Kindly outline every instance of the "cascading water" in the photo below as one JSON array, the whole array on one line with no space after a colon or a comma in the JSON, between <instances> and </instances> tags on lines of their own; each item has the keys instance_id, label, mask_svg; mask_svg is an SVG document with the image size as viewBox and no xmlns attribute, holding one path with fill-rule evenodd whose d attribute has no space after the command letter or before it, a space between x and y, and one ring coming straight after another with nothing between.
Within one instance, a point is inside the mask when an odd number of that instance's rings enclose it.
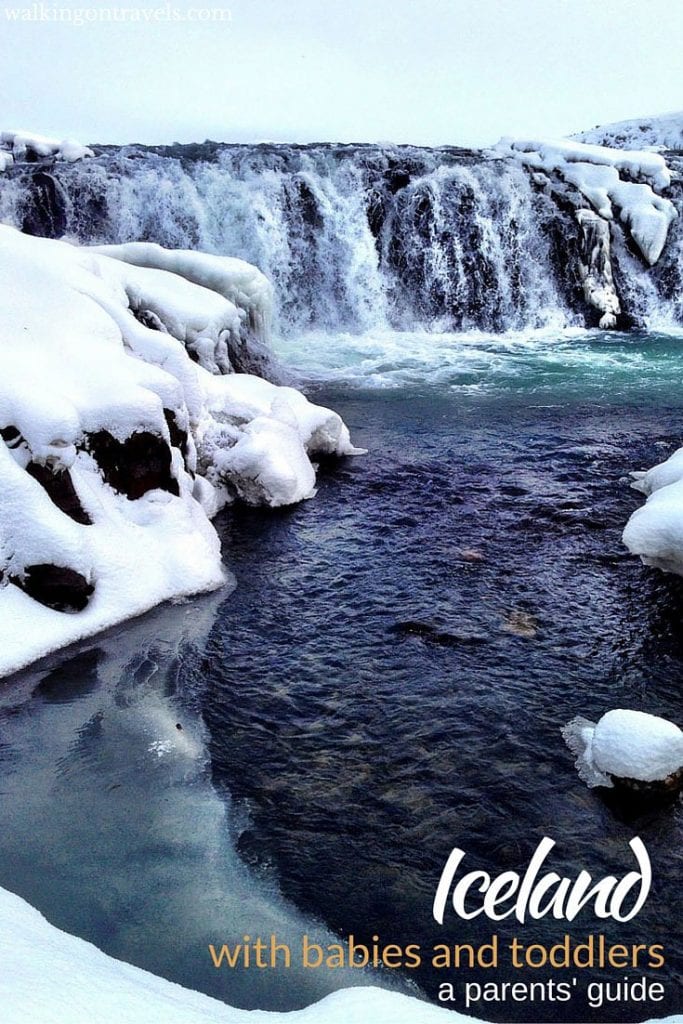
<instances>
[{"instance_id":1,"label":"cascading water","mask_svg":"<svg viewBox=\"0 0 683 1024\"><path fill-rule=\"evenodd\" d=\"M554 262L549 227L549 210L541 197L534 196L527 174L517 167L484 163L465 166L442 166L406 185L395 197L380 235L381 265L386 269L393 308L402 326L417 322L455 330L484 329L494 331L543 326L575 320L567 298L548 268Z\"/></svg>"},{"instance_id":2,"label":"cascading water","mask_svg":"<svg viewBox=\"0 0 683 1024\"><path fill-rule=\"evenodd\" d=\"M19 165L0 181L0 218L33 233L95 242L154 241L170 247L185 247L240 256L258 265L275 284L279 314L277 329L286 336L311 330L360 332L379 329L496 332L544 327L593 326L598 322L583 297L577 269L578 231L573 208L542 187L520 166L467 150L383 146L281 145L237 146L208 143L196 146L99 148L96 158L73 165ZM660 266L650 272L624 244L620 228L613 227L618 285L627 315L636 323L678 324L683 320L683 309L675 296L681 285L680 254L683 236L679 218Z\"/></svg>"}]
</instances>

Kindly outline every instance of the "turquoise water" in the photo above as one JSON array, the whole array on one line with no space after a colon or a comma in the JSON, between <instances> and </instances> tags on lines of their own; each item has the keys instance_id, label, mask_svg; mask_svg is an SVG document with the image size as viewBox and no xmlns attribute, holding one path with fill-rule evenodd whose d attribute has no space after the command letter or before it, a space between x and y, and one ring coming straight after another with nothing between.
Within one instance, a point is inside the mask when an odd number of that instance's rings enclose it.
<instances>
[{"instance_id":1,"label":"turquoise water","mask_svg":"<svg viewBox=\"0 0 683 1024\"><path fill-rule=\"evenodd\" d=\"M425 395L455 392L465 395L470 392L504 396L522 392L551 394L559 401L580 401L583 396L602 397L610 406L626 395L642 398L662 394L675 405L677 385L683 381L683 333L618 333L578 330L525 332L495 336L474 332L463 334L416 332L375 331L364 334L306 334L297 339L278 342L276 349L286 366L307 382L359 389L405 389Z\"/></svg>"}]
</instances>

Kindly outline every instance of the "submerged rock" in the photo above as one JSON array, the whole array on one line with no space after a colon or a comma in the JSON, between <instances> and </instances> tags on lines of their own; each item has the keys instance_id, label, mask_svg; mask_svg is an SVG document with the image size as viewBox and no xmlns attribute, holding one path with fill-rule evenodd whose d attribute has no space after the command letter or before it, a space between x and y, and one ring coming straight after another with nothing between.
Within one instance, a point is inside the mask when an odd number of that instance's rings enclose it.
<instances>
[{"instance_id":1,"label":"submerged rock","mask_svg":"<svg viewBox=\"0 0 683 1024\"><path fill-rule=\"evenodd\" d=\"M502 627L503 631L521 637L532 639L536 637L538 630L538 623L536 618L532 614L520 609L514 609L505 616Z\"/></svg>"},{"instance_id":2,"label":"submerged rock","mask_svg":"<svg viewBox=\"0 0 683 1024\"><path fill-rule=\"evenodd\" d=\"M477 549L471 548L465 548L460 550L459 554L461 559L464 561L472 563L477 563L485 561L485 556L483 552Z\"/></svg>"},{"instance_id":3,"label":"submerged rock","mask_svg":"<svg viewBox=\"0 0 683 1024\"><path fill-rule=\"evenodd\" d=\"M420 621L409 620L407 621L399 622L390 628L390 632L397 634L402 637L416 636L428 643L446 647L453 647L484 644L488 639L484 634L474 631L467 627L457 630L444 630L428 623Z\"/></svg>"}]
</instances>

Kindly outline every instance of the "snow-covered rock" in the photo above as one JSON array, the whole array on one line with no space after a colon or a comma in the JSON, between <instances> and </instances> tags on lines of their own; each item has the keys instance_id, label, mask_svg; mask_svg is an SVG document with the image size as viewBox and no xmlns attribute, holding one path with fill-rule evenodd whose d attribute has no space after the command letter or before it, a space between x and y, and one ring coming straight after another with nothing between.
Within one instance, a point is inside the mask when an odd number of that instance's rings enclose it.
<instances>
[{"instance_id":1,"label":"snow-covered rock","mask_svg":"<svg viewBox=\"0 0 683 1024\"><path fill-rule=\"evenodd\" d=\"M683 770L683 732L674 724L660 717L633 710L615 709L604 714L596 724L578 715L561 730L565 741L576 758L576 766L580 776L590 787L613 787L615 779L649 783L664 782Z\"/></svg>"},{"instance_id":2,"label":"snow-covered rock","mask_svg":"<svg viewBox=\"0 0 683 1024\"><path fill-rule=\"evenodd\" d=\"M675 205L657 193L670 186L671 176L665 160L660 154L639 150L619 150L567 140L504 138L494 147L493 154L514 159L537 172L555 173L581 193L600 217L607 221L617 217L628 231L648 264L655 264L663 251L670 225L677 215Z\"/></svg>"},{"instance_id":3,"label":"snow-covered rock","mask_svg":"<svg viewBox=\"0 0 683 1024\"><path fill-rule=\"evenodd\" d=\"M23 131L2 131L0 135L0 144L5 156L10 155L9 161L2 159L3 154L0 150L0 171L5 170L15 160L20 161L26 159L30 154L34 157L52 157L67 162L74 162L94 155L91 149L72 139L61 140Z\"/></svg>"},{"instance_id":4,"label":"snow-covered rock","mask_svg":"<svg viewBox=\"0 0 683 1024\"><path fill-rule=\"evenodd\" d=\"M92 247L92 251L100 253L132 265L166 271L179 275L187 281L218 294L238 308L255 338L264 343L269 342L273 311L273 288L267 278L255 267L241 259L229 257L216 258L209 254L187 250L168 250L154 243L126 243L128 244Z\"/></svg>"},{"instance_id":5,"label":"snow-covered rock","mask_svg":"<svg viewBox=\"0 0 683 1024\"><path fill-rule=\"evenodd\" d=\"M312 404L293 388L276 386L250 374L205 378L205 401L208 414L197 430L198 465L208 481L222 490L227 486L229 498L231 491L248 504L288 505L311 497L315 494L315 472L309 456L361 454L351 443L348 430L339 416L327 409Z\"/></svg>"},{"instance_id":6,"label":"snow-covered rock","mask_svg":"<svg viewBox=\"0 0 683 1024\"><path fill-rule=\"evenodd\" d=\"M632 515L623 533L623 541L632 553L639 556L645 564L670 572L683 575L683 449L679 449L669 459L645 472L633 472L633 487L649 497L647 502Z\"/></svg>"},{"instance_id":7,"label":"snow-covered rock","mask_svg":"<svg viewBox=\"0 0 683 1024\"><path fill-rule=\"evenodd\" d=\"M154 246L154 260L174 270L128 263L120 251L115 258L86 248L25 235L0 225L0 675L8 673L57 648L140 613L161 601L218 587L224 581L218 538L207 517L236 497L254 504L285 505L315 494L315 456L354 454L347 429L337 414L312 404L296 391L232 371L231 349L244 341L245 321L266 325L270 292L258 271L241 262L183 252L177 259Z\"/></svg>"},{"instance_id":8,"label":"snow-covered rock","mask_svg":"<svg viewBox=\"0 0 683 1024\"><path fill-rule=\"evenodd\" d=\"M683 110L672 113L626 120L598 126L590 130L578 133L571 137L577 141L620 149L641 149L650 148L664 150L683 150Z\"/></svg>"}]
</instances>

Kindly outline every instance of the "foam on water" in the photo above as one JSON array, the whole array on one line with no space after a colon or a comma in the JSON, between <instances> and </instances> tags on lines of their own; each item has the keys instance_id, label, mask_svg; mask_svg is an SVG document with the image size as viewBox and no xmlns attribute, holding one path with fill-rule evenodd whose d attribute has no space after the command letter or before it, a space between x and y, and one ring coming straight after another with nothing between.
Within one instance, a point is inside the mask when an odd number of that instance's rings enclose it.
<instances>
[{"instance_id":1,"label":"foam on water","mask_svg":"<svg viewBox=\"0 0 683 1024\"><path fill-rule=\"evenodd\" d=\"M610 333L572 328L561 331L550 329L510 332L499 335L478 331L456 333L425 331L399 332L383 328L359 334L346 332L335 334L312 332L277 341L278 357L298 379L319 385L328 382L357 389L416 388L423 390L449 388L466 393L471 391L520 390L535 391L553 389L564 379L568 386L595 392L604 388L607 374L612 388L638 379L647 388L670 382L672 370L678 366L683 374L683 334L679 328L651 335Z\"/></svg>"}]
</instances>

